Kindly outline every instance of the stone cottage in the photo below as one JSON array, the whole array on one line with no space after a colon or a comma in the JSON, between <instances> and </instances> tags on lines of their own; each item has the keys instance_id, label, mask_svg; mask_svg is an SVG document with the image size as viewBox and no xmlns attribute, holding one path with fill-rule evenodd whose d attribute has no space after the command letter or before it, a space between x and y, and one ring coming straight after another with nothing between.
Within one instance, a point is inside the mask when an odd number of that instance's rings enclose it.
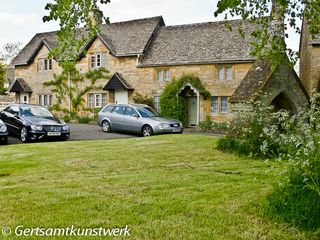
<instances>
[{"instance_id":1,"label":"stone cottage","mask_svg":"<svg viewBox=\"0 0 320 240\"><path fill-rule=\"evenodd\" d=\"M258 95L264 91L272 92L268 104L294 109L307 106L308 98L294 70L284 66L279 67L275 71L270 69L268 64L262 64L250 55L250 34L256 26L245 20L233 20L228 22L234 31L226 30L224 21L172 26L166 26L162 17L157 17L100 25L100 32L84 47L86 54L80 54L77 66L80 72L85 72L91 69L104 67L111 72L111 79L100 79L96 85L101 86L101 90L91 92L85 97L87 108L99 108L108 103L124 103L131 102L135 93L152 96L155 102L155 106L159 111L159 99L164 88L172 79L180 77L184 74L194 74L198 76L205 87L211 94L211 99L204 98L194 86L184 86L181 92L185 92L187 126L195 126L207 116L216 121L227 121L232 119L234 111L242 100ZM10 91L16 93L16 101L50 106L55 101L55 97L49 88L42 84L53 78L53 74L61 72L56 60L48 58L48 54L56 45L56 32L37 33L13 61L15 69L15 81ZM236 29L241 25L246 35L243 40Z\"/></svg>"},{"instance_id":2,"label":"stone cottage","mask_svg":"<svg viewBox=\"0 0 320 240\"><path fill-rule=\"evenodd\" d=\"M313 37L310 35L309 28L307 23L304 19L302 26L302 30L300 40L300 78L302 83L310 96L316 92L320 92L320 34Z\"/></svg>"}]
</instances>

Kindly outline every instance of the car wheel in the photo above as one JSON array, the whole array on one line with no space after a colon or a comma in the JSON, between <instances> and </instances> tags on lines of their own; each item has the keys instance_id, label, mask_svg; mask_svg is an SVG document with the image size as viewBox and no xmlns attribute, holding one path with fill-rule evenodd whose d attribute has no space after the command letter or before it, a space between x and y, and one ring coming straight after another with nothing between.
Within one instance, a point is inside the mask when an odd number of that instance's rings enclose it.
<instances>
[{"instance_id":1,"label":"car wheel","mask_svg":"<svg viewBox=\"0 0 320 240\"><path fill-rule=\"evenodd\" d=\"M8 144L8 138L5 138L1 143L1 144L6 145Z\"/></svg>"},{"instance_id":2,"label":"car wheel","mask_svg":"<svg viewBox=\"0 0 320 240\"><path fill-rule=\"evenodd\" d=\"M103 132L110 132L111 130L110 124L108 120L107 122L106 120L102 122L102 128Z\"/></svg>"},{"instance_id":3,"label":"car wheel","mask_svg":"<svg viewBox=\"0 0 320 240\"><path fill-rule=\"evenodd\" d=\"M145 125L144 127L143 125L142 132L142 136L145 137L152 136L153 134L153 130L151 126L147 125Z\"/></svg>"},{"instance_id":4,"label":"car wheel","mask_svg":"<svg viewBox=\"0 0 320 240\"><path fill-rule=\"evenodd\" d=\"M26 127L24 127L21 129L20 136L21 141L25 143L29 141L28 133Z\"/></svg>"}]
</instances>

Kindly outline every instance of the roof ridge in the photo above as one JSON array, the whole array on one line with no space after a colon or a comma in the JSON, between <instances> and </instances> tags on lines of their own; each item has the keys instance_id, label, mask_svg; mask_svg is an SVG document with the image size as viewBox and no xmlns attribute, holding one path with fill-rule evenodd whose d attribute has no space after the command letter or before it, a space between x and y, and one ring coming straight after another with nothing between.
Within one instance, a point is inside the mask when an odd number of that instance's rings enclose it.
<instances>
[{"instance_id":1,"label":"roof ridge","mask_svg":"<svg viewBox=\"0 0 320 240\"><path fill-rule=\"evenodd\" d=\"M162 28L174 28L181 27L198 26L212 24L218 25L219 24L228 23L233 22L231 23L238 22L248 22L251 20L249 19L233 19L229 20L221 20L215 21L201 22L197 23L181 24L165 26Z\"/></svg>"},{"instance_id":2,"label":"roof ridge","mask_svg":"<svg viewBox=\"0 0 320 240\"><path fill-rule=\"evenodd\" d=\"M100 24L103 25L108 25L119 24L132 22L139 21L147 20L156 19L162 19L160 18L164 19L163 18L160 14L159 16L149 17L145 18L141 18L129 20L114 22L109 23L111 24Z\"/></svg>"}]
</instances>

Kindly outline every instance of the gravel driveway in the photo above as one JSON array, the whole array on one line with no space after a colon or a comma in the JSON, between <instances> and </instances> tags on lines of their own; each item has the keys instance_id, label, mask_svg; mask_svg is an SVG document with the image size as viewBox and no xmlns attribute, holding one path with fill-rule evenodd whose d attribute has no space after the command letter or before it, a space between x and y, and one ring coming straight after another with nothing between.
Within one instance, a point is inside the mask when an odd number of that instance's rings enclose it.
<instances>
[{"instance_id":1,"label":"gravel driveway","mask_svg":"<svg viewBox=\"0 0 320 240\"><path fill-rule=\"evenodd\" d=\"M71 130L71 135L69 141L80 140L97 140L116 139L138 137L140 137L138 135L123 133L104 133L99 126L92 124L70 124ZM9 144L21 144L22 142L18 138L10 136L8 140Z\"/></svg>"}]
</instances>

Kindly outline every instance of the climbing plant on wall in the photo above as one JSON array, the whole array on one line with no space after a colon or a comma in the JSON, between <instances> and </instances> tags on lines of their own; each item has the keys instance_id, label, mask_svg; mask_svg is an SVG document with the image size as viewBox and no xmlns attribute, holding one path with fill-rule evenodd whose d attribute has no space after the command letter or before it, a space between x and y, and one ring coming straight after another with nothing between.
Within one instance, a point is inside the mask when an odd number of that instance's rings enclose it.
<instances>
[{"instance_id":1,"label":"climbing plant on wall","mask_svg":"<svg viewBox=\"0 0 320 240\"><path fill-rule=\"evenodd\" d=\"M206 90L200 80L196 75L192 74L184 74L181 78L177 79L173 79L173 81L167 84L160 98L160 109L161 115L174 118L180 120L185 126L186 120L186 108L185 110L186 104L185 99L180 93L183 87L189 84L198 90L200 94L205 98L210 98L210 92Z\"/></svg>"}]
</instances>

